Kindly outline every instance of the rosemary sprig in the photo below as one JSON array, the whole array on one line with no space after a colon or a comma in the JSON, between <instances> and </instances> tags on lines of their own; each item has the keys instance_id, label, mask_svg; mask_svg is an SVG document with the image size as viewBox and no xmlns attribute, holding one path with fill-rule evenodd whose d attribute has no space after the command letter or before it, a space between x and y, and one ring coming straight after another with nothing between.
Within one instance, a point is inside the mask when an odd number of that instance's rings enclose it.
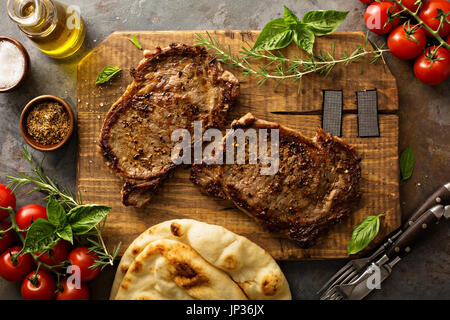
<instances>
[{"instance_id":1,"label":"rosemary sprig","mask_svg":"<svg viewBox=\"0 0 450 320\"><path fill-rule=\"evenodd\" d=\"M43 160L39 163L36 163L32 155L25 146L22 149L24 159L34 168L30 171L26 172L20 172L16 173L16 176L10 175L5 175L8 183L8 187L12 189L13 192L19 188L29 185L33 185L33 189L29 193L40 192L47 193L46 200L53 199L60 203L64 207L69 210L83 204L82 203L81 194L78 194L78 199L74 197L73 193L69 189L59 187L54 180L45 174L42 165ZM93 267L101 266L103 268L108 265L113 265L119 249L120 247L120 242L113 251L111 254L103 241L102 232L106 221L105 217L101 226L97 225L90 232L86 234L87 240L91 245L89 249L93 252L96 253L99 258Z\"/></svg>"},{"instance_id":2,"label":"rosemary sprig","mask_svg":"<svg viewBox=\"0 0 450 320\"><path fill-rule=\"evenodd\" d=\"M275 80L277 85L281 80L292 80L299 83L299 90L301 85L301 81L303 77L311 73L316 73L328 76L334 67L339 64L347 65L350 63L359 61L366 56L372 56L369 63L373 64L381 59L385 63L383 53L390 51L374 44L375 50L367 49L368 42L366 34L363 44L358 45L353 52L349 53L345 52L339 57L336 56L334 43L328 52L319 52L319 54L311 55L307 58L301 58L299 53L292 58L285 57L281 52L265 51L257 51L253 49L251 45L247 43L241 47L240 56L233 56L229 45L225 50L221 45L217 39L208 32L205 35L197 33L195 46L204 46L215 53L215 59L230 66L240 68L245 76L255 75L258 80L258 85L262 85L269 79Z\"/></svg>"}]
</instances>

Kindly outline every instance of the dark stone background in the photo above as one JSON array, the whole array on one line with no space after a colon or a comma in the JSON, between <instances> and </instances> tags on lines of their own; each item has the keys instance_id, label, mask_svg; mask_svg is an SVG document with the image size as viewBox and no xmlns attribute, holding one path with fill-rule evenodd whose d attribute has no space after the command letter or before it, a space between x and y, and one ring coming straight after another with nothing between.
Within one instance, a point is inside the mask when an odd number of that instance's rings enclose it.
<instances>
[{"instance_id":1,"label":"dark stone background","mask_svg":"<svg viewBox=\"0 0 450 320\"><path fill-rule=\"evenodd\" d=\"M175 1L151 0L73 0L72 4L79 5L87 28L87 35L84 49L72 58L59 61L48 58L37 49L33 45L8 18L5 8L6 1L1 1L0 20L0 35L11 36L21 41L30 53L32 66L31 74L23 87L12 93L0 93L0 174L29 169L24 160L19 160L21 147L24 143L18 128L20 112L28 100L42 94L52 94L60 96L76 107L76 65L81 58L114 30L178 30L201 29L260 29L271 19L282 16L282 3L263 0L230 1L218 0L179 0ZM415 79L411 63L388 56L388 63L398 82L400 102L400 151L411 145L416 155L416 164L413 176L409 181L400 183L401 202L404 218L438 187L450 180L449 160L450 156L449 142L450 138L449 81L434 87L427 86ZM409 256L397 266L392 277L382 284L382 289L371 295L370 299L450 299L450 232L448 223L443 223L425 240L417 245ZM280 262L280 264L288 279L295 299L317 299L315 292L342 265L344 261L322 261ZM287 0L283 2L299 16L310 10L319 9L350 10L348 17L339 30L349 31L366 30L363 21L364 5L357 0L349 1L311 0L305 1ZM76 139L72 139L69 145L62 150L46 155L45 167L50 175L55 177L61 184L75 189ZM112 282L113 271L103 273L91 286L95 298L105 298ZM19 286L0 280L0 299L20 299ZM33 202L42 203L42 196L38 194L26 196L24 192L18 192L18 207ZM371 37L379 43L385 41L383 37ZM42 153L36 152L37 157L42 157ZM0 183L6 182L1 176Z\"/></svg>"}]
</instances>

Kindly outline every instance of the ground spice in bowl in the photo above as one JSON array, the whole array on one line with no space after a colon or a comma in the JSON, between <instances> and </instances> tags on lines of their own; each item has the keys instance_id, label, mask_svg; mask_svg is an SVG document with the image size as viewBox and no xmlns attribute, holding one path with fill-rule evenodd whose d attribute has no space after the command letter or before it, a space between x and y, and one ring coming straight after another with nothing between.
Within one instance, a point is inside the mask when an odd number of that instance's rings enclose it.
<instances>
[{"instance_id":1,"label":"ground spice in bowl","mask_svg":"<svg viewBox=\"0 0 450 320\"><path fill-rule=\"evenodd\" d=\"M47 102L42 102L33 107L29 112L26 119L26 128L30 137L37 142L43 145L53 145L59 143L68 135L70 128L70 120L66 110L60 103L53 101L45 101Z\"/></svg>"}]
</instances>

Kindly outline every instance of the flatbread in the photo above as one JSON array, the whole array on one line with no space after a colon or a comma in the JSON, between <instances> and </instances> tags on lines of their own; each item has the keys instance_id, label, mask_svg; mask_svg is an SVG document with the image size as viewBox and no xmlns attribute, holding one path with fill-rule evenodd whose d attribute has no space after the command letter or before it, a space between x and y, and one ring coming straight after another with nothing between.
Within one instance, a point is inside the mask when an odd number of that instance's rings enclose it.
<instances>
[{"instance_id":1,"label":"flatbread","mask_svg":"<svg viewBox=\"0 0 450 320\"><path fill-rule=\"evenodd\" d=\"M127 272L116 296L116 300L161 300L165 299L188 300L196 299L205 300L247 300L246 296L239 286L224 272L216 268L206 261L194 250L189 246L178 241L165 239L161 239L150 243L136 258Z\"/></svg>"},{"instance_id":2,"label":"flatbread","mask_svg":"<svg viewBox=\"0 0 450 320\"><path fill-rule=\"evenodd\" d=\"M125 252L119 265L110 294L110 299L115 299L122 281L135 260L144 249L152 242L163 239L175 240L189 246L211 265L223 271L239 286L249 299L256 300L270 299L277 300L283 300L292 299L288 283L284 275L274 259L263 249L246 238L238 235L220 226L205 223L190 219L180 219L167 221L151 227L135 239Z\"/></svg>"}]
</instances>

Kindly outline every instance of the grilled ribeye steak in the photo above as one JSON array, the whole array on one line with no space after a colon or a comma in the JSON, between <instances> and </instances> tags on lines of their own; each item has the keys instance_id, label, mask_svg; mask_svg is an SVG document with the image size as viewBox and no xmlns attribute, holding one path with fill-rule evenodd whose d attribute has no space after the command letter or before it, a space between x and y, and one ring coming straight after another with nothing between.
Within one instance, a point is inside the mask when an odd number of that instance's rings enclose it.
<instances>
[{"instance_id":1,"label":"grilled ribeye steak","mask_svg":"<svg viewBox=\"0 0 450 320\"><path fill-rule=\"evenodd\" d=\"M192 135L194 121L202 121L203 128L225 126L227 113L239 95L239 81L230 73L223 70L219 62L215 60L201 47L193 47L181 44L173 44L164 49L156 48L154 52L146 51L136 70L132 69L131 73L134 79L125 92L111 108L107 115L103 126L99 143L102 153L113 172L126 180L122 193L122 202L126 205L141 206L147 202L167 175L176 167L171 158L171 150L176 143L171 140L171 133L177 129L188 129Z\"/></svg>"},{"instance_id":2,"label":"grilled ribeye steak","mask_svg":"<svg viewBox=\"0 0 450 320\"><path fill-rule=\"evenodd\" d=\"M232 122L232 128L279 129L279 171L274 175L260 175L261 163L255 164L194 165L191 170L191 180L210 194L225 199L231 199L238 208L251 216L271 231L291 239L304 249L313 245L318 236L330 226L339 222L351 213L353 206L360 200L359 183L361 174L360 161L356 156L353 148L338 138L332 136L319 129L313 139L306 138L299 133L275 123L257 119L250 114Z\"/></svg>"}]
</instances>

